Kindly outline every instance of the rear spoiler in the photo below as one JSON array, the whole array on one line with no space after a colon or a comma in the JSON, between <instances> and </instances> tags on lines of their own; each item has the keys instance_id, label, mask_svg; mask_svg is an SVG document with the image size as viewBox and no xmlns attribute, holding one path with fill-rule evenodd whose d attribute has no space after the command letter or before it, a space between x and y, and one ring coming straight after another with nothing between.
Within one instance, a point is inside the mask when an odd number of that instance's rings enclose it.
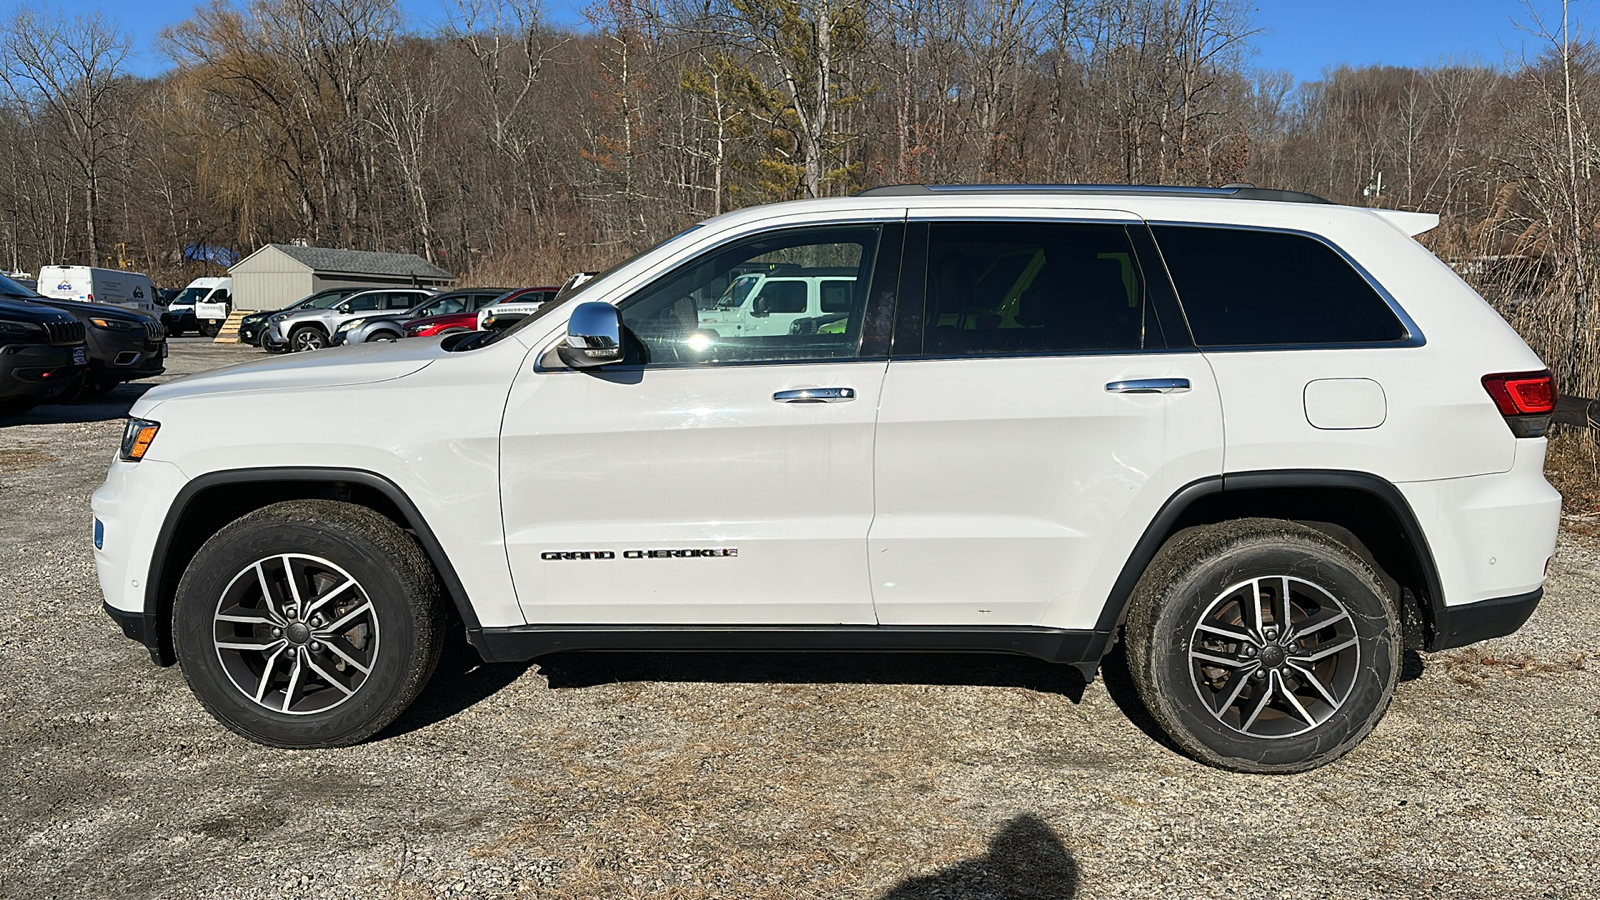
<instances>
[{"instance_id":1,"label":"rear spoiler","mask_svg":"<svg viewBox=\"0 0 1600 900\"><path fill-rule=\"evenodd\" d=\"M1372 209L1372 211L1405 233L1413 237L1431 230L1439 224L1440 218L1437 214L1414 212L1386 209Z\"/></svg>"}]
</instances>

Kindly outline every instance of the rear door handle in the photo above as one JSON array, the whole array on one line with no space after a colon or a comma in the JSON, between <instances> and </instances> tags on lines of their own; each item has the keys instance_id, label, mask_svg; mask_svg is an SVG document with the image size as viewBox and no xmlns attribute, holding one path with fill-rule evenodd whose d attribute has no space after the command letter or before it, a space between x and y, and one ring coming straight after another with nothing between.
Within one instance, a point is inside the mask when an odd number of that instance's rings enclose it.
<instances>
[{"instance_id":1,"label":"rear door handle","mask_svg":"<svg viewBox=\"0 0 1600 900\"><path fill-rule=\"evenodd\" d=\"M1106 384L1105 388L1108 392L1119 393L1167 393L1186 392L1190 390L1190 381L1185 378L1153 378L1116 381Z\"/></svg>"},{"instance_id":2,"label":"rear door handle","mask_svg":"<svg viewBox=\"0 0 1600 900\"><path fill-rule=\"evenodd\" d=\"M772 396L775 401L786 403L827 403L853 400L856 394L853 388L845 387L819 387L778 391Z\"/></svg>"}]
</instances>

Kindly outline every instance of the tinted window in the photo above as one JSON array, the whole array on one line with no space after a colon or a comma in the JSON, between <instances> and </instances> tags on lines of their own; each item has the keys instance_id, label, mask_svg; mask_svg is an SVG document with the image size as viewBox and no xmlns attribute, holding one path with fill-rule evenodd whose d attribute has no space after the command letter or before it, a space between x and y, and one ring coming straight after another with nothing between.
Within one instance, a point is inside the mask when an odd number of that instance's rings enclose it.
<instances>
[{"instance_id":1,"label":"tinted window","mask_svg":"<svg viewBox=\"0 0 1600 900\"><path fill-rule=\"evenodd\" d=\"M630 349L633 360L653 365L708 364L722 362L801 361L854 358L858 355L866 312L868 282L877 254L882 229L876 226L845 226L789 230L767 234L719 248L685 265L619 304L623 323L633 339ZM849 285L848 298L836 312L807 316L807 290L822 274ZM741 290L734 285L754 285L753 272L769 276L749 303L727 302Z\"/></svg>"},{"instance_id":2,"label":"tinted window","mask_svg":"<svg viewBox=\"0 0 1600 900\"><path fill-rule=\"evenodd\" d=\"M847 312L852 302L854 290L854 282L838 280L826 280L821 282L820 291L820 308L823 313L830 313Z\"/></svg>"},{"instance_id":3,"label":"tinted window","mask_svg":"<svg viewBox=\"0 0 1600 900\"><path fill-rule=\"evenodd\" d=\"M421 299L417 294L395 293L388 295L386 308L393 310L397 309L402 310L408 309Z\"/></svg>"},{"instance_id":4,"label":"tinted window","mask_svg":"<svg viewBox=\"0 0 1600 900\"><path fill-rule=\"evenodd\" d=\"M802 313L806 311L806 283L802 281L786 280L768 280L762 287L752 303L752 310L758 314L785 313Z\"/></svg>"},{"instance_id":5,"label":"tinted window","mask_svg":"<svg viewBox=\"0 0 1600 900\"><path fill-rule=\"evenodd\" d=\"M923 351L928 355L997 355L1058 352L1136 350L1146 346L1146 312L1148 305L1144 282L1124 229L1121 225L986 222L982 223L935 223L930 227L927 284L927 315Z\"/></svg>"},{"instance_id":6,"label":"tinted window","mask_svg":"<svg viewBox=\"0 0 1600 900\"><path fill-rule=\"evenodd\" d=\"M1408 337L1404 327L1382 297L1337 251L1321 241L1305 235L1231 228L1156 225L1154 232L1197 344L1207 346L1326 344L1392 342Z\"/></svg>"},{"instance_id":7,"label":"tinted window","mask_svg":"<svg viewBox=\"0 0 1600 900\"><path fill-rule=\"evenodd\" d=\"M353 296L348 300L352 311L368 311L380 309L380 304L385 295L380 293L372 293Z\"/></svg>"}]
</instances>

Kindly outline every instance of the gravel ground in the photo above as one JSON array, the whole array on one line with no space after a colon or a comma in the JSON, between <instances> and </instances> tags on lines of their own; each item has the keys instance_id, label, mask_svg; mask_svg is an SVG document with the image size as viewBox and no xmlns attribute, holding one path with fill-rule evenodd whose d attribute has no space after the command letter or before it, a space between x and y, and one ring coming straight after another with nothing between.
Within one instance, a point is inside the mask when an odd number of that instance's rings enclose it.
<instances>
[{"instance_id":1,"label":"gravel ground","mask_svg":"<svg viewBox=\"0 0 1600 900\"><path fill-rule=\"evenodd\" d=\"M1389 716L1363 745L1340 762L1306 776L1232 776L1194 764L1158 743L1117 665L1087 687L1069 670L1006 657L612 655L551 657L536 664L484 666L457 646L417 705L377 740L340 751L282 752L244 742L208 719L175 669L159 669L102 614L89 541L88 495L101 480L139 383L92 404L46 406L0 431L0 880L2 897L755 897L978 898L1041 897L1590 897L1600 871L1600 636L1600 538L1564 535L1541 608L1519 634L1463 651L1413 657ZM253 349L176 340L170 370L181 374L259 355Z\"/></svg>"}]
</instances>

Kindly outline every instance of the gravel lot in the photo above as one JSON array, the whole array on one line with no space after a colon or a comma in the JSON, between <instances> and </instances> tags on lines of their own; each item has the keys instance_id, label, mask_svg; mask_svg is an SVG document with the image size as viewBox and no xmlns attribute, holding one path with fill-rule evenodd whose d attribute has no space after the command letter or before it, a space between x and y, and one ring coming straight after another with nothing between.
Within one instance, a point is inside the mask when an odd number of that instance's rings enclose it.
<instances>
[{"instance_id":1,"label":"gravel lot","mask_svg":"<svg viewBox=\"0 0 1600 900\"><path fill-rule=\"evenodd\" d=\"M1600 874L1600 607L1600 537L1563 536L1542 607L1519 634L1467 650L1411 658L1394 706L1372 737L1343 761L1308 775L1274 778L1227 775L1191 762L1155 741L1117 665L1087 687L1069 670L1006 657L613 655L552 657L533 665L482 666L465 646L454 649L420 703L380 738L346 751L282 752L247 743L211 721L173 669L159 669L102 614L89 539L89 495L102 478L139 383L92 404L41 407L0 434L0 897L772 897L959 898L1046 897L1589 897ZM258 356L258 351L191 340L174 341L171 372L193 372Z\"/></svg>"}]
</instances>

